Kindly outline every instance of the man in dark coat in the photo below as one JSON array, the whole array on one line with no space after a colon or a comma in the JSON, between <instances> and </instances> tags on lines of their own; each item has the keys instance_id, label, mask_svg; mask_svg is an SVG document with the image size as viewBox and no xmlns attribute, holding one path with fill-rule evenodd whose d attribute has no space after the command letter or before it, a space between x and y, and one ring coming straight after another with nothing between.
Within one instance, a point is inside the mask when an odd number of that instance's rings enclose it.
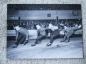
<instances>
[{"instance_id":1,"label":"man in dark coat","mask_svg":"<svg viewBox=\"0 0 86 64\"><path fill-rule=\"evenodd\" d=\"M28 36L29 38L28 30L25 28L17 26L14 27L14 28L16 31L16 44L15 42L16 46L16 47L20 44L24 44L24 46L27 42L28 44Z\"/></svg>"}]
</instances>

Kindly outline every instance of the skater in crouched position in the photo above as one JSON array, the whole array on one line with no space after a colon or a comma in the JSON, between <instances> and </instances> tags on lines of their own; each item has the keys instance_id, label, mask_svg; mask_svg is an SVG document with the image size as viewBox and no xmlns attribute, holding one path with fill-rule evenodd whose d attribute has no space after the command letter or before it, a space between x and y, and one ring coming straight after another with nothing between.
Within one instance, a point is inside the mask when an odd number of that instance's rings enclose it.
<instances>
[{"instance_id":1,"label":"skater in crouched position","mask_svg":"<svg viewBox=\"0 0 86 64\"><path fill-rule=\"evenodd\" d=\"M37 32L37 38L34 44L30 45L33 46L35 46L41 42L41 40L45 38L46 36L45 32L45 28L44 25L37 24L36 26Z\"/></svg>"},{"instance_id":2,"label":"skater in crouched position","mask_svg":"<svg viewBox=\"0 0 86 64\"><path fill-rule=\"evenodd\" d=\"M57 25L56 26L51 23L49 23L48 30L50 30L50 41L47 45L47 46L51 46L54 40L54 37L59 36L59 33L60 31Z\"/></svg>"},{"instance_id":3,"label":"skater in crouched position","mask_svg":"<svg viewBox=\"0 0 86 64\"><path fill-rule=\"evenodd\" d=\"M62 41L60 42L68 41L66 42L70 42L70 38L72 35L73 33L74 35L74 32L80 29L81 29L81 25L78 26L77 23L76 25L72 27L68 25L65 25L63 30L64 32L64 37Z\"/></svg>"},{"instance_id":4,"label":"skater in crouched position","mask_svg":"<svg viewBox=\"0 0 86 64\"><path fill-rule=\"evenodd\" d=\"M17 26L14 27L14 28L16 31L16 44L15 42L16 46L16 47L20 44L24 44L24 46L27 42L28 44L28 36L29 38L28 30L25 28Z\"/></svg>"}]
</instances>

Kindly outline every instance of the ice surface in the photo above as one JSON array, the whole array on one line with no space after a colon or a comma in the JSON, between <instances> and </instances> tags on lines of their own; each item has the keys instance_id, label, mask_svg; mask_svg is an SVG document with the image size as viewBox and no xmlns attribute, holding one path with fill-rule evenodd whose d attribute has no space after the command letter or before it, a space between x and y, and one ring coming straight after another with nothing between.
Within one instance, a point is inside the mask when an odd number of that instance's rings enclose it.
<instances>
[{"instance_id":1,"label":"ice surface","mask_svg":"<svg viewBox=\"0 0 86 64\"><path fill-rule=\"evenodd\" d=\"M28 59L43 58L83 58L83 51L82 38L76 37L78 38L71 38L71 41L69 43L65 42L59 42L63 39L60 39L62 38L54 40L53 44L52 45L52 46L47 47L46 44L49 43L49 39L45 39L40 42L40 43L35 46L32 47L31 44L31 42L33 43L33 41L30 42L29 43L25 45L21 45L21 44L16 48L9 48L7 51L7 57L13 59Z\"/></svg>"}]
</instances>

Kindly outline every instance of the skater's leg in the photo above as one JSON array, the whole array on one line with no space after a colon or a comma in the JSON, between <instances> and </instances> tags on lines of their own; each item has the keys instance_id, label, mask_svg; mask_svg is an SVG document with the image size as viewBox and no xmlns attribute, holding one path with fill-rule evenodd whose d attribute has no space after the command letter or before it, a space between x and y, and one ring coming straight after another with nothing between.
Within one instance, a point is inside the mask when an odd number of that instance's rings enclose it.
<instances>
[{"instance_id":1,"label":"skater's leg","mask_svg":"<svg viewBox=\"0 0 86 64\"><path fill-rule=\"evenodd\" d=\"M30 41L26 40L24 44L25 45Z\"/></svg>"},{"instance_id":2,"label":"skater's leg","mask_svg":"<svg viewBox=\"0 0 86 64\"><path fill-rule=\"evenodd\" d=\"M67 37L65 34L64 37L62 41L60 42L62 42L66 41Z\"/></svg>"},{"instance_id":3,"label":"skater's leg","mask_svg":"<svg viewBox=\"0 0 86 64\"><path fill-rule=\"evenodd\" d=\"M39 35L41 36L38 36L34 44L30 45L32 46L36 46L35 45L40 43L38 42L42 42L41 41L43 37L44 36Z\"/></svg>"},{"instance_id":4,"label":"skater's leg","mask_svg":"<svg viewBox=\"0 0 86 64\"><path fill-rule=\"evenodd\" d=\"M39 39L37 38L35 42L36 43L34 43L30 46L36 46L37 42L38 44Z\"/></svg>"},{"instance_id":5,"label":"skater's leg","mask_svg":"<svg viewBox=\"0 0 86 64\"><path fill-rule=\"evenodd\" d=\"M47 46L51 46L54 40L54 34L52 32L50 35L50 41L47 45Z\"/></svg>"},{"instance_id":6,"label":"skater's leg","mask_svg":"<svg viewBox=\"0 0 86 64\"><path fill-rule=\"evenodd\" d=\"M70 42L70 36L67 36L67 42Z\"/></svg>"},{"instance_id":7,"label":"skater's leg","mask_svg":"<svg viewBox=\"0 0 86 64\"><path fill-rule=\"evenodd\" d=\"M21 34L19 33L18 32L17 42L14 44L18 45L21 38Z\"/></svg>"},{"instance_id":8,"label":"skater's leg","mask_svg":"<svg viewBox=\"0 0 86 64\"><path fill-rule=\"evenodd\" d=\"M17 40L15 44L16 46L14 47L17 47L20 43L20 41L22 37L21 33L18 33L18 35Z\"/></svg>"},{"instance_id":9,"label":"skater's leg","mask_svg":"<svg viewBox=\"0 0 86 64\"><path fill-rule=\"evenodd\" d=\"M27 37L26 35L26 41L25 39L24 45L26 45L29 41L29 36Z\"/></svg>"},{"instance_id":10,"label":"skater's leg","mask_svg":"<svg viewBox=\"0 0 86 64\"><path fill-rule=\"evenodd\" d=\"M22 39L21 37L20 43L25 45L26 39L26 35L24 34L22 34Z\"/></svg>"}]
</instances>

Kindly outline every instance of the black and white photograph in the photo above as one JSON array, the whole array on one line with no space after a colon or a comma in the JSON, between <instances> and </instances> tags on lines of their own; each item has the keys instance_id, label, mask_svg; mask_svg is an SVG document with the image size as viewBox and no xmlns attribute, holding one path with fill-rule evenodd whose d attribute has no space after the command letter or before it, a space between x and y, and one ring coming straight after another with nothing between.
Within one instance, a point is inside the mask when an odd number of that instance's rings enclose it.
<instances>
[{"instance_id":1,"label":"black and white photograph","mask_svg":"<svg viewBox=\"0 0 86 64\"><path fill-rule=\"evenodd\" d=\"M79 4L8 4L7 7L7 58L12 59L45 59L69 58L83 58L83 31L82 18L82 14L81 5Z\"/></svg>"}]
</instances>

